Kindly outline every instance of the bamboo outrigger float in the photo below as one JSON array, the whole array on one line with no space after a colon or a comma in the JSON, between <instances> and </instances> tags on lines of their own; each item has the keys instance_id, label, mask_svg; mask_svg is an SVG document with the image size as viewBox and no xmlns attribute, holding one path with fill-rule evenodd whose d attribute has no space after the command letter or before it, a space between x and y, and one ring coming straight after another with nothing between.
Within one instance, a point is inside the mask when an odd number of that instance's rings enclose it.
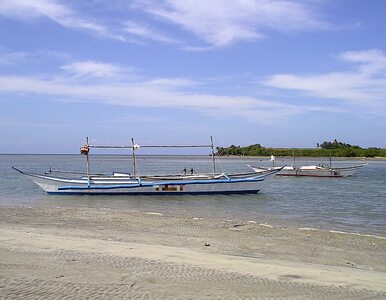
<instances>
[{"instance_id":1,"label":"bamboo outrigger float","mask_svg":"<svg viewBox=\"0 0 386 300\"><path fill-rule=\"evenodd\" d=\"M211 136L211 144L207 145L137 145L132 138L131 145L125 146L112 146L90 145L87 138L86 144L81 147L80 152L86 156L86 175L79 178L72 179L61 177L57 177L45 174L41 175L22 171L12 166L12 168L22 174L27 176L49 194L71 195L75 194L100 195L159 195L182 194L233 194L256 193L260 190L262 185L279 172L281 168L259 172L239 173L229 174L216 172L216 165L213 141ZM213 168L211 174L180 174L158 175L138 175L136 168L136 156L135 152L141 148L211 148L211 153ZM132 150L132 174L124 173L114 173L110 175L98 174L91 174L90 167L89 153L91 148L117 149L126 148ZM49 170L50 174L55 172L62 173L62 171Z\"/></svg>"}]
</instances>

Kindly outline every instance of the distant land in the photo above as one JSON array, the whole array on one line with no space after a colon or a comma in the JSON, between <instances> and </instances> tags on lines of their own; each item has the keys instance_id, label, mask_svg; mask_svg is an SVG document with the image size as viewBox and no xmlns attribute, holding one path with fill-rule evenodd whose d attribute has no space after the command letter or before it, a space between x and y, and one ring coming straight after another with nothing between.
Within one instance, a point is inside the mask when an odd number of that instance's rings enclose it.
<instances>
[{"instance_id":1,"label":"distant land","mask_svg":"<svg viewBox=\"0 0 386 300\"><path fill-rule=\"evenodd\" d=\"M217 155L220 156L268 156L272 155L277 156L291 156L314 157L366 157L370 158L379 157L386 157L386 149L373 147L365 148L340 142L335 139L333 142L329 142L317 143L316 148L276 148L264 147L259 144L255 144L243 147L232 145L228 147L217 147Z\"/></svg>"}]
</instances>

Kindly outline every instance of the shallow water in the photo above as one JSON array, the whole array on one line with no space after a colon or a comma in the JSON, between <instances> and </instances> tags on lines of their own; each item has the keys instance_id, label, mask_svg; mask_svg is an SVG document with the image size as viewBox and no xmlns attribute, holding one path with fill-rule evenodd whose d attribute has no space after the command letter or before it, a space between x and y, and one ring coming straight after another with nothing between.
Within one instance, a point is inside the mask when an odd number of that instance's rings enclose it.
<instances>
[{"instance_id":1,"label":"shallow water","mask_svg":"<svg viewBox=\"0 0 386 300\"><path fill-rule=\"evenodd\" d=\"M11 165L26 171L42 173L49 168L84 172L85 168L84 156L76 155L0 155L0 205L45 206L69 206L111 208L121 208L133 210L158 212L163 214L190 215L197 217L215 217L229 219L239 218L264 223L335 230L386 235L386 161L360 161L340 160L332 162L336 167L365 163L369 163L352 177L342 178L321 178L275 177L262 188L261 192L255 195L173 196L48 196L30 180L11 169ZM137 159L138 173L145 174L180 173L186 167L189 171L192 166L198 172L210 172L212 167L210 158L189 156L167 157L144 156ZM131 158L122 156L93 156L91 166L92 172L131 172ZM250 171L246 164L265 166L271 165L267 160L244 158L220 158L217 164L217 170L227 172ZM322 163L328 164L325 158L297 160L297 165L306 165ZM292 159L276 161L276 165L292 165Z\"/></svg>"}]
</instances>

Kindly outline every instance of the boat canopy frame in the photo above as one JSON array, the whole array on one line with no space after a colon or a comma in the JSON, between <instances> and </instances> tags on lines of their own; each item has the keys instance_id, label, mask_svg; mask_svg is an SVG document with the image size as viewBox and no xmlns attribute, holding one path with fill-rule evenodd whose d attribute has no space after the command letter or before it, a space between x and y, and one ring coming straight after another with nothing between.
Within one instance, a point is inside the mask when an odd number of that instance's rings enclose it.
<instances>
[{"instance_id":1,"label":"boat canopy frame","mask_svg":"<svg viewBox=\"0 0 386 300\"><path fill-rule=\"evenodd\" d=\"M89 144L89 139L90 138L86 137L86 144L82 146L80 152L85 155L86 155L87 173L86 172L89 181L91 176L90 171L89 152L90 148L109 149L132 149L132 168L133 176L135 177L137 176L136 163L136 157L135 153L138 149L143 148L211 148L212 166L212 171L214 176L216 173L216 165L214 147L213 138L214 137L210 136L210 144L194 145L139 145L134 143L134 138L131 138L131 145L95 145Z\"/></svg>"}]
</instances>

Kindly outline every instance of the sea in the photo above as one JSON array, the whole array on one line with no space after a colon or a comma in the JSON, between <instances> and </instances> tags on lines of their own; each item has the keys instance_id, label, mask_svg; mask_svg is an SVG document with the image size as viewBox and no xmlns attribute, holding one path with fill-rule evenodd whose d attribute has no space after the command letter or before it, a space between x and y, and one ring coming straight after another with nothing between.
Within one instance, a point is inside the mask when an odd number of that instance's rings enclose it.
<instances>
[{"instance_id":1,"label":"sea","mask_svg":"<svg viewBox=\"0 0 386 300\"><path fill-rule=\"evenodd\" d=\"M276 176L264 186L259 193L246 195L219 195L129 196L67 196L47 195L29 179L12 169L12 165L21 170L43 174L50 169L85 172L86 166L85 157L80 155L0 155L0 206L45 207L77 207L122 209L201 218L217 218L229 220L253 221L259 224L269 224L273 226L293 226L323 230L334 230L352 233L386 235L386 160L361 160L333 159L332 166L341 167L359 164L368 164L351 177L341 178L283 177ZM212 162L210 156L138 156L136 160L137 174L181 174L185 167L189 173L192 167L196 173L212 171ZM118 155L90 155L90 168L92 173L132 172L132 160L130 156ZM250 172L248 164L258 166L272 166L272 162L267 158L243 158L226 157L216 159L216 168L218 172ZM330 164L327 158L297 158L296 165ZM292 158L284 159L280 158L275 160L275 166L294 164Z\"/></svg>"}]
</instances>

